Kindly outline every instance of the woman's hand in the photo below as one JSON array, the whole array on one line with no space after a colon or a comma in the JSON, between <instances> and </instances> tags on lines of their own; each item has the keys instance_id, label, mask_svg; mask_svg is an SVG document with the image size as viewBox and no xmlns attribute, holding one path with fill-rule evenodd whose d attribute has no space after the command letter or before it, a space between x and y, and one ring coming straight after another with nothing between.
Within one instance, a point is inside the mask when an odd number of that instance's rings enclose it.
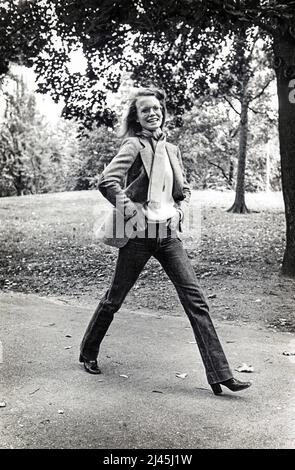
<instances>
[{"instance_id":1,"label":"woman's hand","mask_svg":"<svg viewBox=\"0 0 295 470\"><path fill-rule=\"evenodd\" d=\"M179 225L180 223L183 219L183 214L181 210L179 209L177 209L177 211L175 215L174 215L170 221L169 226L171 230L175 230L179 229Z\"/></svg>"},{"instance_id":2,"label":"woman's hand","mask_svg":"<svg viewBox=\"0 0 295 470\"><path fill-rule=\"evenodd\" d=\"M145 230L146 228L146 222L145 217L141 210L137 210L135 214L133 214L133 216L129 218L125 225L126 234L131 237L131 236L135 236L137 232L141 232Z\"/></svg>"}]
</instances>

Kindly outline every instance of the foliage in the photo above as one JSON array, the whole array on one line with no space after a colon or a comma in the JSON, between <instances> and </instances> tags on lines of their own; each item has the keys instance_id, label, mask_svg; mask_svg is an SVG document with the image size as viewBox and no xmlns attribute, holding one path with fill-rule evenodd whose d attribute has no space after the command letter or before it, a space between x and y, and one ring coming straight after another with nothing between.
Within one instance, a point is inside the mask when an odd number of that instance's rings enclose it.
<instances>
[{"instance_id":1,"label":"foliage","mask_svg":"<svg viewBox=\"0 0 295 470\"><path fill-rule=\"evenodd\" d=\"M181 147L187 178L194 189L234 189L236 172L238 160L238 144L237 135L239 124L239 120L237 115L228 104L221 99L212 98L203 103L201 99L197 101L191 111L187 111L183 117L183 126L171 132L171 139ZM268 145L271 145L271 160L270 189L275 190L280 190L280 167L277 129L273 123L271 126L266 111L265 115L251 113L248 155L249 164L246 173L246 191L262 191L266 189L266 154L268 150ZM263 105L268 110L267 102L264 96Z\"/></svg>"},{"instance_id":2,"label":"foliage","mask_svg":"<svg viewBox=\"0 0 295 470\"><path fill-rule=\"evenodd\" d=\"M0 161L1 169L1 182L2 188L8 187L8 191L12 191L13 186L18 196L19 195L30 192L40 192L44 181L44 173L41 169L42 156L46 150L47 142L41 138L40 129L44 129L45 125L42 121L42 117L36 111L36 105L35 96L27 91L25 83L22 77L15 76L10 84L13 90L4 92L6 100L6 108L3 122L1 126Z\"/></svg>"},{"instance_id":3,"label":"foliage","mask_svg":"<svg viewBox=\"0 0 295 470\"><path fill-rule=\"evenodd\" d=\"M78 190L87 189L93 189L97 187L98 177L104 168L111 160L117 152L120 144L115 132L105 126L103 126L98 129L92 130L82 136L79 141L80 166L78 171L76 184L74 189Z\"/></svg>"},{"instance_id":4,"label":"foliage","mask_svg":"<svg viewBox=\"0 0 295 470\"><path fill-rule=\"evenodd\" d=\"M43 192L56 192L61 191L74 190L76 186L78 178L79 170L82 164L82 157L79 151L79 143L77 139L78 133L78 128L75 122L70 122L60 118L52 128L50 135L50 140L48 143L47 151L49 151L49 165L46 177L46 183L43 188Z\"/></svg>"},{"instance_id":5,"label":"foliage","mask_svg":"<svg viewBox=\"0 0 295 470\"><path fill-rule=\"evenodd\" d=\"M74 185L72 179L77 171L78 163L74 161L77 154L76 129L72 124L60 121L53 130L49 124L37 109L35 93L29 91L23 77L19 75L14 75L8 80L4 93L6 101L6 108L1 128L0 155L0 168L1 172L0 183L1 196L17 194L18 195L72 189Z\"/></svg>"},{"instance_id":6,"label":"foliage","mask_svg":"<svg viewBox=\"0 0 295 470\"><path fill-rule=\"evenodd\" d=\"M223 45L243 28L248 39L258 34L256 27L259 26L259 36L265 40L268 35L282 34L286 31L295 37L293 24L294 2L253 1L215 0L160 0L156 2L132 0L70 0L5 1L1 7L0 36L1 40L0 61L7 72L8 61L21 61L34 65L39 78L39 91L50 91L56 101L62 95L65 99L64 116L80 118L89 129L95 123L113 126L116 116L106 101L106 90L117 91L125 72L132 72L134 79L143 84L152 81L165 87L169 98L169 109L179 119L186 109L192 106L192 91L196 98L209 91L211 81L217 79L219 89L232 86L232 75L236 74L236 84L241 82L241 77L246 77L247 69L239 67L239 49L233 50L229 57L223 57ZM68 66L70 51L81 47L87 59L87 69L85 74L77 73L71 74ZM218 80L225 63L230 64L231 80ZM216 62L220 64L218 72L215 66ZM265 48L270 52L270 43Z\"/></svg>"},{"instance_id":7,"label":"foliage","mask_svg":"<svg viewBox=\"0 0 295 470\"><path fill-rule=\"evenodd\" d=\"M9 63L16 63L20 65L32 66L34 60L46 43L46 38L53 25L50 13L50 7L45 2L39 1L11 0L2 0L0 6L0 83L9 71Z\"/></svg>"},{"instance_id":8,"label":"foliage","mask_svg":"<svg viewBox=\"0 0 295 470\"><path fill-rule=\"evenodd\" d=\"M191 110L184 114L183 121L183 126L179 128L172 134L174 142L180 146L188 180L193 187L200 189L219 187L228 188L232 187L230 180L230 165L237 156L237 141L233 138L237 125L236 119L234 119L229 110L220 100L213 99L207 101L205 105L199 100Z\"/></svg>"},{"instance_id":9,"label":"foliage","mask_svg":"<svg viewBox=\"0 0 295 470\"><path fill-rule=\"evenodd\" d=\"M36 108L36 94L28 91L22 79L15 76L9 85L14 84L14 88L6 92L8 106L5 119L2 125L1 162L2 166L1 195L11 195L17 192L16 185L20 185L19 194L88 189L96 188L98 176L117 151L121 142L116 132L106 126L86 132L77 139L77 124L60 118L53 126L49 124ZM181 147L185 166L190 184L196 189L215 188L231 189L235 187L234 182L237 164L237 144L238 118L227 101L209 96L205 102L200 98L191 110L186 112L183 117L183 127L174 129L172 115L167 122L169 138ZM278 140L274 130L274 125L270 125L268 100L265 94L256 106L259 110L259 114L252 112L251 131L249 146L249 168L247 172L247 191L265 190L265 156L266 142L270 139ZM125 84L113 98L113 105L119 114L123 113L122 105L130 91L132 84L128 79ZM273 182L270 189L279 190L278 149L274 155L271 175Z\"/></svg>"},{"instance_id":10,"label":"foliage","mask_svg":"<svg viewBox=\"0 0 295 470\"><path fill-rule=\"evenodd\" d=\"M225 40L244 26L250 36L254 34L253 26L260 26L260 37L265 38L267 33L275 32L274 25L281 17L289 24L292 11L288 4L262 1L245 2L223 1L160 0L156 2L129 0L101 1L69 0L52 0L45 3L37 0L33 2L21 2L26 21L20 28L23 36L27 37L32 32L33 24L40 35L40 41L34 35L34 43L43 51L34 60L39 80L39 86L42 91L50 91L56 101L61 95L67 100L63 115L79 117L88 128L95 122L109 126L113 124L116 117L107 104L106 90L117 91L121 81L122 74L132 71L135 78L143 84L151 80L164 86L170 98L169 103L170 110L180 117L185 110L192 105L191 90L197 97L207 91L210 83L216 74L214 66L218 58L220 62L220 71L223 67L222 50ZM86 74L71 74L68 67L70 51L81 47L88 63ZM233 53L231 58L232 70L239 71Z\"/></svg>"}]
</instances>

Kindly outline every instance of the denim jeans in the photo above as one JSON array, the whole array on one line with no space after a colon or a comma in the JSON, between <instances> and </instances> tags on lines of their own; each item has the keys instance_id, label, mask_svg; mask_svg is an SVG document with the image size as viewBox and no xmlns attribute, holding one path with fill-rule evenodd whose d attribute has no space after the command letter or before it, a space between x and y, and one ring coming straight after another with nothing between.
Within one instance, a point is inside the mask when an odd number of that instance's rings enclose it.
<instances>
[{"instance_id":1,"label":"denim jeans","mask_svg":"<svg viewBox=\"0 0 295 470\"><path fill-rule=\"evenodd\" d=\"M175 230L166 229L161 233L162 224L158 223L148 224L148 229L130 239L124 247L120 248L116 265L109 289L105 293L94 313L87 328L81 344L81 354L85 359L92 360L97 358L99 351L100 345L113 319L114 315L120 308L127 294L135 283L148 260L153 256L158 260L174 285L178 294L181 303L190 321L203 362L209 384L221 382L233 377L233 376L209 314L209 308L190 261L182 242L177 236Z\"/></svg>"}]
</instances>

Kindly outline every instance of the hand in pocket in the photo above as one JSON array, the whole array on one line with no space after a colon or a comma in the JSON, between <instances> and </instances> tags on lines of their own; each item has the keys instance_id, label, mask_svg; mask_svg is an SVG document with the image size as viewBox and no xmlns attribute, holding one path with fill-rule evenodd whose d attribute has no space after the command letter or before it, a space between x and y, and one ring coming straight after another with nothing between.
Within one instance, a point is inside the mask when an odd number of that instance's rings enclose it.
<instances>
[{"instance_id":1,"label":"hand in pocket","mask_svg":"<svg viewBox=\"0 0 295 470\"><path fill-rule=\"evenodd\" d=\"M171 230L178 230L179 228L179 224L181 219L181 215L180 211L177 210L176 214L174 215L170 221L169 226Z\"/></svg>"}]
</instances>

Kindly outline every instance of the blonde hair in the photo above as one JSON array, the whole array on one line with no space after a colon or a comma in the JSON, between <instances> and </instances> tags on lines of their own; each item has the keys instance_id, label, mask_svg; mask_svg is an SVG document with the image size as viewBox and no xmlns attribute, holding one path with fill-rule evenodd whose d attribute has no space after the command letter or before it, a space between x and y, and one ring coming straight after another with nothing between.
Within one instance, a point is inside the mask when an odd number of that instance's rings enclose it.
<instances>
[{"instance_id":1,"label":"blonde hair","mask_svg":"<svg viewBox=\"0 0 295 470\"><path fill-rule=\"evenodd\" d=\"M159 101L162 109L163 119L161 125L161 129L164 126L167 112L166 107L166 95L164 91L153 87L148 87L146 88L139 88L134 91L130 97L128 107L119 132L119 137L125 137L134 136L142 130L141 126L137 120L137 113L136 102L139 97L148 96L152 96L156 97Z\"/></svg>"}]
</instances>

